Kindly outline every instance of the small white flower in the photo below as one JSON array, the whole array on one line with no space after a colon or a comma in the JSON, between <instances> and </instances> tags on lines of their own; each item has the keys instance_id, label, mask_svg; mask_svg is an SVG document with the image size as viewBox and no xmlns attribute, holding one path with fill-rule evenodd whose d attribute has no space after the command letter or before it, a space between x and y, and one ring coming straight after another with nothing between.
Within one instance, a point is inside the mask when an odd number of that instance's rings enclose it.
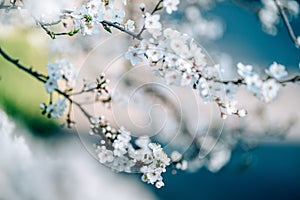
<instances>
[{"instance_id":1,"label":"small white flower","mask_svg":"<svg viewBox=\"0 0 300 200\"><path fill-rule=\"evenodd\" d=\"M159 23L160 17L161 16L157 14L153 15L149 14L151 13L146 13L145 23L145 27L148 31L150 33L153 35L153 34L158 35L160 32L162 28L162 26L160 22Z\"/></svg>"},{"instance_id":2,"label":"small white flower","mask_svg":"<svg viewBox=\"0 0 300 200\"><path fill-rule=\"evenodd\" d=\"M160 18L160 15L151 15L150 13L146 13L145 26L145 28L150 29L162 28L161 27L161 23L159 22Z\"/></svg>"},{"instance_id":3,"label":"small white flower","mask_svg":"<svg viewBox=\"0 0 300 200\"><path fill-rule=\"evenodd\" d=\"M135 30L135 24L134 26L135 22L133 20L129 19L125 24L125 29L132 32Z\"/></svg>"},{"instance_id":4,"label":"small white flower","mask_svg":"<svg viewBox=\"0 0 300 200\"><path fill-rule=\"evenodd\" d=\"M253 67L250 65L245 65L241 63L238 63L237 66L238 70L237 71L240 76L244 78L248 76L252 75L253 71L252 73Z\"/></svg>"},{"instance_id":5,"label":"small white flower","mask_svg":"<svg viewBox=\"0 0 300 200\"><path fill-rule=\"evenodd\" d=\"M141 136L143 137L139 137L135 140L135 144L139 147L143 149L148 149L148 146L150 142L150 138L147 136Z\"/></svg>"},{"instance_id":6,"label":"small white flower","mask_svg":"<svg viewBox=\"0 0 300 200\"><path fill-rule=\"evenodd\" d=\"M125 59L129 60L133 66L137 64L138 63L143 61L143 58L140 56L142 56L144 52L138 49L133 47L129 47L129 48L126 54L125 55Z\"/></svg>"},{"instance_id":7,"label":"small white flower","mask_svg":"<svg viewBox=\"0 0 300 200\"><path fill-rule=\"evenodd\" d=\"M147 50L146 53L146 54L151 61L153 62L157 62L164 56L163 52L159 49L155 48L151 48Z\"/></svg>"},{"instance_id":8,"label":"small white flower","mask_svg":"<svg viewBox=\"0 0 300 200\"><path fill-rule=\"evenodd\" d=\"M60 68L60 70L62 74L62 75L68 82L69 83L76 79L78 74L77 70L74 67L70 62L64 59L56 61L56 64L58 64Z\"/></svg>"},{"instance_id":9,"label":"small white flower","mask_svg":"<svg viewBox=\"0 0 300 200\"><path fill-rule=\"evenodd\" d=\"M286 67L282 65L275 62L274 61L272 65L270 65L269 69L266 70L266 73L271 76L278 80L279 80L287 76L288 74L285 68Z\"/></svg>"},{"instance_id":10,"label":"small white flower","mask_svg":"<svg viewBox=\"0 0 300 200\"><path fill-rule=\"evenodd\" d=\"M225 106L226 108L227 114L231 115L232 114L236 114L238 111L236 107L237 101L233 100L229 101L228 101Z\"/></svg>"},{"instance_id":11,"label":"small white flower","mask_svg":"<svg viewBox=\"0 0 300 200\"><path fill-rule=\"evenodd\" d=\"M46 111L50 116L52 118L58 118L64 115L65 110L67 107L67 105L65 101L66 99L57 98L59 99L53 104L53 103L48 106L46 110Z\"/></svg>"},{"instance_id":12,"label":"small white flower","mask_svg":"<svg viewBox=\"0 0 300 200\"><path fill-rule=\"evenodd\" d=\"M114 9L110 10L110 19L112 23L121 23L123 20L125 16L125 12L123 10L119 9Z\"/></svg>"},{"instance_id":13,"label":"small white flower","mask_svg":"<svg viewBox=\"0 0 300 200\"><path fill-rule=\"evenodd\" d=\"M188 47L181 39L177 38L173 39L172 39L170 43L170 46L171 48L177 55L182 56L184 56L181 54L186 54L184 53L188 52ZM184 58L186 58L185 56Z\"/></svg>"},{"instance_id":14,"label":"small white flower","mask_svg":"<svg viewBox=\"0 0 300 200\"><path fill-rule=\"evenodd\" d=\"M87 2L86 7L87 8L92 10L96 10L102 6L102 2L98 0L89 0L91 1Z\"/></svg>"},{"instance_id":15,"label":"small white flower","mask_svg":"<svg viewBox=\"0 0 300 200\"><path fill-rule=\"evenodd\" d=\"M245 117L247 115L247 111L245 109L242 109L238 110L238 116L241 117Z\"/></svg>"},{"instance_id":16,"label":"small white flower","mask_svg":"<svg viewBox=\"0 0 300 200\"><path fill-rule=\"evenodd\" d=\"M203 53L201 48L199 48L197 44L193 43L190 46L191 51L190 49L192 55L194 59L195 64L198 66L206 66L207 64L206 57L205 59L205 54Z\"/></svg>"},{"instance_id":17,"label":"small white flower","mask_svg":"<svg viewBox=\"0 0 300 200\"><path fill-rule=\"evenodd\" d=\"M155 184L156 188L160 188L164 186L164 183L161 181L157 181Z\"/></svg>"},{"instance_id":18,"label":"small white flower","mask_svg":"<svg viewBox=\"0 0 300 200\"><path fill-rule=\"evenodd\" d=\"M277 83L274 79L270 79L266 81L262 84L262 88L261 91L263 99L265 102L269 102L273 100L277 95L281 86L279 83Z\"/></svg>"},{"instance_id":19,"label":"small white flower","mask_svg":"<svg viewBox=\"0 0 300 200\"><path fill-rule=\"evenodd\" d=\"M58 89L58 85L57 80L58 79L50 77L45 84L45 88L48 93L52 93L54 90Z\"/></svg>"},{"instance_id":20,"label":"small white flower","mask_svg":"<svg viewBox=\"0 0 300 200\"><path fill-rule=\"evenodd\" d=\"M154 170L147 173L148 181L152 184L153 184L158 181L161 181L162 179L161 175L162 171L162 170L161 168L158 168L154 169Z\"/></svg>"},{"instance_id":21,"label":"small white flower","mask_svg":"<svg viewBox=\"0 0 300 200\"><path fill-rule=\"evenodd\" d=\"M104 145L103 147L100 148L100 152L98 154L99 161L102 163L112 162L114 160L113 153L112 151L106 149Z\"/></svg>"},{"instance_id":22,"label":"small white flower","mask_svg":"<svg viewBox=\"0 0 300 200\"><path fill-rule=\"evenodd\" d=\"M61 68L59 64L57 63L51 63L49 62L46 67L47 67L48 71L48 76L51 78L58 79L62 77L61 70Z\"/></svg>"},{"instance_id":23,"label":"small white flower","mask_svg":"<svg viewBox=\"0 0 300 200\"><path fill-rule=\"evenodd\" d=\"M181 85L181 80L182 76L181 73L180 73L176 71L168 71L167 73L166 71L165 77L166 83L169 85L177 85L177 86Z\"/></svg>"},{"instance_id":24,"label":"small white flower","mask_svg":"<svg viewBox=\"0 0 300 200\"><path fill-rule=\"evenodd\" d=\"M255 95L258 95L260 89L262 85L262 81L259 76L258 74L253 74L249 76L247 76L246 75L245 80L247 87L247 89Z\"/></svg>"},{"instance_id":25,"label":"small white flower","mask_svg":"<svg viewBox=\"0 0 300 200\"><path fill-rule=\"evenodd\" d=\"M191 85L193 79L192 75L191 75L188 73L183 73L182 76L181 82L181 86L186 86Z\"/></svg>"},{"instance_id":26,"label":"small white flower","mask_svg":"<svg viewBox=\"0 0 300 200\"><path fill-rule=\"evenodd\" d=\"M94 1L84 6L83 6L76 10L72 13L71 14L74 19L74 24L75 28L81 30L82 35L90 35L99 33L100 31L98 24L98 22L99 22L103 21L104 15L104 14L98 6L99 0L98 2Z\"/></svg>"},{"instance_id":27,"label":"small white flower","mask_svg":"<svg viewBox=\"0 0 300 200\"><path fill-rule=\"evenodd\" d=\"M177 62L179 58L176 54L170 53L168 53L165 57L165 61L168 67L175 67L177 64Z\"/></svg>"},{"instance_id":28,"label":"small white flower","mask_svg":"<svg viewBox=\"0 0 300 200\"><path fill-rule=\"evenodd\" d=\"M178 8L178 4L181 2L178 0L164 0L163 2L163 6L164 6L168 14L171 14L172 12L177 10Z\"/></svg>"}]
</instances>

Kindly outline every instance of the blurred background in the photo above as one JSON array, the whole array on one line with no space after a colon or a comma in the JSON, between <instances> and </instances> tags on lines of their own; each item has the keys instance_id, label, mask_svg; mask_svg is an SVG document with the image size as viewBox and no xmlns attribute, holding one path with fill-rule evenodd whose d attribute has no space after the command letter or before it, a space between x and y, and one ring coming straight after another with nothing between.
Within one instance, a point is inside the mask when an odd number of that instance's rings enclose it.
<instances>
[{"instance_id":1,"label":"blurred background","mask_svg":"<svg viewBox=\"0 0 300 200\"><path fill-rule=\"evenodd\" d=\"M214 173L204 167L199 167L193 172L178 172L174 175L170 170L164 175L165 187L158 189L140 182L140 174L117 174L108 169L95 160L89 148L88 125L78 116L78 123L75 129L62 128L63 121L50 120L41 114L40 103L49 101L43 85L14 67L1 57L0 64L0 126L0 200L17 199L221 199L300 199L300 111L299 107L300 93L300 86L296 84L285 87L274 102L267 104L258 101L243 88L237 94L240 105L248 109L249 115L246 119L231 118L225 121L223 135L237 133L245 133L230 150L230 160L224 162L221 168ZM249 7L248 1L191 1L182 2L180 11L169 16L163 15L162 19L168 21L168 26L188 33L196 39L215 61L221 63L227 72L224 76L229 79L236 76L235 67L238 62L254 65L260 73L274 61L286 66L290 75L299 74L300 50L294 46L283 23L277 25L277 35L271 35L264 32L255 8L263 6L256 0ZM120 78L123 72L130 71L126 62L118 57L127 51L127 45L133 43L125 36L115 32L111 35L103 31L100 35L83 37L77 34L74 38L63 37L52 40L29 19L21 17L27 14L18 11L10 12L0 11L0 46L23 64L45 73L47 62L64 57L70 59L79 70L82 77L95 78L96 74L106 70L112 77L112 87L120 87L118 81L131 80L134 85L141 80L137 78ZM184 110L182 117L188 120L191 127L197 132L202 128L195 129L198 122L194 118L193 108L182 106ZM168 117L154 110L150 117L155 118L146 130L160 130L160 122ZM182 105L191 103L189 99L181 98L178 93L192 95L184 90L172 88ZM300 17L295 17L291 22L295 32L300 35ZM216 116L205 109L200 102L201 119ZM128 119L125 114L117 118L115 124L126 124ZM102 107L91 107L92 111L97 112L110 113ZM140 126L129 125L131 132L140 132ZM114 111L122 114L121 104L116 106ZM203 21L191 21L191 13ZM138 107L140 113L148 112L148 108ZM218 121L215 125L218 131L222 122ZM209 122L205 120L201 125L205 128ZM133 119L141 119L138 113ZM158 81L151 77L147 81ZM121 65L121 70L114 67ZM141 2L131 2L137 5ZM134 76L139 71L133 71ZM129 17L138 18L139 15ZM161 132L171 130L167 128ZM142 125L146 121L141 120Z\"/></svg>"}]
</instances>

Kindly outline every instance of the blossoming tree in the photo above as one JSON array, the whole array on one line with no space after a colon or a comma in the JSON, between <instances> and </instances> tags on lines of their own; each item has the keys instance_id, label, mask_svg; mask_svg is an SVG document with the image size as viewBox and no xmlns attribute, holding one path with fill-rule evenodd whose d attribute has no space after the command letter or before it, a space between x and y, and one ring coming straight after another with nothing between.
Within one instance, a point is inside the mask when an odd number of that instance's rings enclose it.
<instances>
[{"instance_id":1,"label":"blossoming tree","mask_svg":"<svg viewBox=\"0 0 300 200\"><path fill-rule=\"evenodd\" d=\"M247 116L247 108L240 107L235 96L240 87L244 87L258 99L266 103L273 101L281 89L288 84L297 84L300 80L300 75L289 76L285 66L275 61L267 67L264 74L258 72L251 64L237 63L237 77L229 81L222 78L223 69L222 65L215 63L208 53L193 38L193 32L210 40L219 37L222 32L222 25L217 21L207 19L200 14L197 6L208 7L218 0L203 1L191 0L184 2L177 0L163 0L139 2L138 3L128 0L93 0L83 1L79 4L75 3L59 3L55 1L44 3L35 1L1 0L0 9L10 17L16 18L21 13L32 21L35 25L43 30L45 34L55 41L58 37L68 37L71 41L83 40L90 35L120 32L130 37L125 42L128 50L123 57L127 60L126 64L134 68L142 63L144 67L150 67L154 74L168 85L186 88L195 92L200 100L208 105L216 104L219 119L223 122L229 115L237 120ZM244 139L243 136L238 138L229 133L217 130L212 134L205 134L191 133L186 119L180 115L180 108L171 102L165 103L169 100L166 94L155 88L146 90L143 98L148 100L152 94L172 110L176 121L181 124L179 131L171 142L160 137L145 135L134 136L125 126L115 127L104 116L104 112L91 113L86 107L86 103L78 100L78 96L91 95L93 104L99 103L110 109L118 98L110 89L109 81L103 72L94 80L79 80L79 72L75 65L64 58L48 62L46 75L27 66L0 47L0 53L3 58L24 72L44 84L45 92L49 94L49 102L40 104L41 113L49 118L63 118L70 129L78 122L71 117L75 108L84 115L90 125L90 137L95 137L99 140L93 144L95 154L99 162L118 172L135 172L142 173L142 180L159 188L164 186L162 175L168 168L172 168L174 172L181 170L193 169L205 166L213 172L217 171L229 161L231 151L237 140ZM296 35L290 23L290 18L299 14L299 5L297 1L291 0L263 0L261 1L236 1L251 8L255 4L259 4L257 11L264 31L270 34L276 34L276 26L281 19L288 30L291 40L297 49L300 45L300 37ZM172 15L181 9L186 11L186 24L193 28L193 22L202 25L197 31L190 31L190 35L184 33L184 29L175 30L176 26L169 27L170 20L167 15ZM81 89L74 86L80 81ZM134 85L134 80L127 80Z\"/></svg>"}]
</instances>

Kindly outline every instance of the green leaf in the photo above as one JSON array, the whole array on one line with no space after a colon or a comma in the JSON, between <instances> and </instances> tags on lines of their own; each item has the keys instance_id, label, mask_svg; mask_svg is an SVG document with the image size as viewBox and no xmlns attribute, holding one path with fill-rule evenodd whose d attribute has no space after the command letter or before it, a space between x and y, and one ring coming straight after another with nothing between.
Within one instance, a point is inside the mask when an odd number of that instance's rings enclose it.
<instances>
[{"instance_id":1,"label":"green leaf","mask_svg":"<svg viewBox=\"0 0 300 200\"><path fill-rule=\"evenodd\" d=\"M51 39L55 39L55 35L54 32L50 32L49 34L51 38Z\"/></svg>"},{"instance_id":2,"label":"green leaf","mask_svg":"<svg viewBox=\"0 0 300 200\"><path fill-rule=\"evenodd\" d=\"M109 28L111 27L105 26L104 27L104 28L107 32L112 33L111 29Z\"/></svg>"}]
</instances>

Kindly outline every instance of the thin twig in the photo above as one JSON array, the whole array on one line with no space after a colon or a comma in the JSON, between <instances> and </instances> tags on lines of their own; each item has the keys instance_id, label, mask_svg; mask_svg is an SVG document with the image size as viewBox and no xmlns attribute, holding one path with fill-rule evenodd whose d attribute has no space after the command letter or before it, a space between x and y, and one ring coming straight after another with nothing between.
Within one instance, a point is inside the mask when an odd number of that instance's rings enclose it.
<instances>
[{"instance_id":1,"label":"thin twig","mask_svg":"<svg viewBox=\"0 0 300 200\"><path fill-rule=\"evenodd\" d=\"M142 40L141 35L139 34L137 34L127 30L121 26L115 23L110 22L106 20L105 20L101 22L100 23L105 26L110 26L115 28L125 33L126 33L131 36L135 39Z\"/></svg>"},{"instance_id":2,"label":"thin twig","mask_svg":"<svg viewBox=\"0 0 300 200\"><path fill-rule=\"evenodd\" d=\"M48 29L46 26L52 26L48 24L45 24L35 18L34 18L37 24L40 25L43 30L53 39L55 39L56 36L69 35L69 33L65 32L56 33Z\"/></svg>"},{"instance_id":3,"label":"thin twig","mask_svg":"<svg viewBox=\"0 0 300 200\"><path fill-rule=\"evenodd\" d=\"M274 0L275 3L279 11L281 16L283 19L285 25L288 31L289 35L291 39L294 43L297 48L299 48L300 46L300 45L297 40L297 38L289 21L286 13L283 7L282 6L281 2L278 0Z\"/></svg>"},{"instance_id":4,"label":"thin twig","mask_svg":"<svg viewBox=\"0 0 300 200\"><path fill-rule=\"evenodd\" d=\"M155 14L159 9L160 11L160 6L163 1L164 0L160 0L156 5L154 9L152 10L151 15ZM142 28L138 34L136 35L140 38L143 32L144 32L146 28L145 27L145 23Z\"/></svg>"}]
</instances>

